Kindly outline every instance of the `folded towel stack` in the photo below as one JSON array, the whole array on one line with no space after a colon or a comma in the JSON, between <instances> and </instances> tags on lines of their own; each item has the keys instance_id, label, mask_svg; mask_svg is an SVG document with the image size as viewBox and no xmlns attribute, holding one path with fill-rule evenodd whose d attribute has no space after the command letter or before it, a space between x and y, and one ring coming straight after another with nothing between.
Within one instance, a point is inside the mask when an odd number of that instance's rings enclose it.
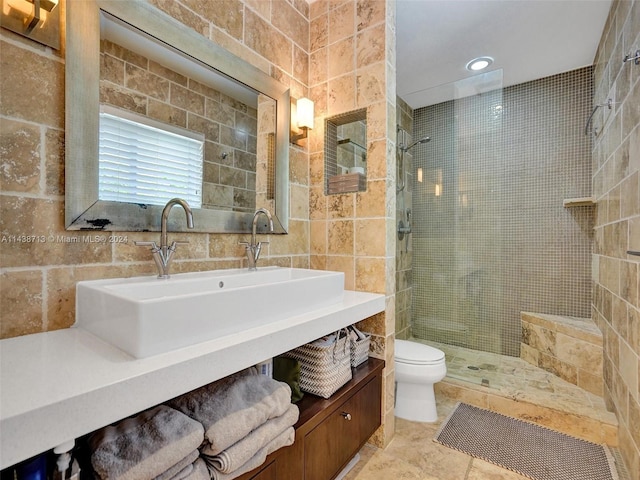
<instances>
[{"instance_id":1,"label":"folded towel stack","mask_svg":"<svg viewBox=\"0 0 640 480\"><path fill-rule=\"evenodd\" d=\"M220 453L213 455L208 454L206 448L201 452L210 469L211 477L215 480L226 480L234 478L257 467L263 463L268 455L279 448L290 445L294 442L295 433L293 426L299 417L299 411L296 405L291 404L286 412L279 417L269 420L249 434L244 438Z\"/></svg>"},{"instance_id":2,"label":"folded towel stack","mask_svg":"<svg viewBox=\"0 0 640 480\"><path fill-rule=\"evenodd\" d=\"M97 477L101 479L120 480L144 480L157 478L163 480L190 478L196 480L202 478L196 475L198 455L198 449L204 438L204 429L200 423L171 408L162 405L98 431L87 440L92 451L91 462Z\"/></svg>"},{"instance_id":3,"label":"folded towel stack","mask_svg":"<svg viewBox=\"0 0 640 480\"><path fill-rule=\"evenodd\" d=\"M201 448L202 458L206 461L211 478L215 480L229 480L255 468L264 462L268 454L282 447L290 445L294 442L294 426L299 416L298 407L291 404L291 390L287 384L276 381L264 375L258 375L256 368L250 368L170 401L168 405L201 423L204 428L205 441Z\"/></svg>"},{"instance_id":4,"label":"folded towel stack","mask_svg":"<svg viewBox=\"0 0 640 480\"><path fill-rule=\"evenodd\" d=\"M290 389L287 385L262 375L258 375L257 369L252 367L188 393L168 402L169 406L181 412L202 424L204 428L207 451L213 456L242 439L255 429L271 419L283 415L290 405Z\"/></svg>"},{"instance_id":5,"label":"folded towel stack","mask_svg":"<svg viewBox=\"0 0 640 480\"><path fill-rule=\"evenodd\" d=\"M154 478L154 480L177 480L185 478L193 471L193 465L199 458L199 451L195 450L162 474Z\"/></svg>"},{"instance_id":6,"label":"folded towel stack","mask_svg":"<svg viewBox=\"0 0 640 480\"><path fill-rule=\"evenodd\" d=\"M189 465L179 472L176 476L172 477L172 480L210 480L208 468L205 462L202 458L198 458L193 464Z\"/></svg>"}]
</instances>

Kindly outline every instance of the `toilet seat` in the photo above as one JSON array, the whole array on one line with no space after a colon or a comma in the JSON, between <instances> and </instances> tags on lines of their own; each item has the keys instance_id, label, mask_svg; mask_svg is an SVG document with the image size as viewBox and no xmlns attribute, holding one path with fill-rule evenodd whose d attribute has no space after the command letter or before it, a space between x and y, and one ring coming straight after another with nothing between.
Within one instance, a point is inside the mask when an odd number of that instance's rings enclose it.
<instances>
[{"instance_id":1,"label":"toilet seat","mask_svg":"<svg viewBox=\"0 0 640 480\"><path fill-rule=\"evenodd\" d=\"M403 340L395 340L395 360L402 363L414 365L431 365L444 363L445 359L445 353L438 349L424 344Z\"/></svg>"}]
</instances>

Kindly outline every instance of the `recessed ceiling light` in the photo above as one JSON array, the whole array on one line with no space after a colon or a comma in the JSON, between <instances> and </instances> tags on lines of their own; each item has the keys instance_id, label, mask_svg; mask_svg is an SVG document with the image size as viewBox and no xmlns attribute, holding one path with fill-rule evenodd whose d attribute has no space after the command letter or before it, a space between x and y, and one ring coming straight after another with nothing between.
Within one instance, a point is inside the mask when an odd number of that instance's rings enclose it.
<instances>
[{"instance_id":1,"label":"recessed ceiling light","mask_svg":"<svg viewBox=\"0 0 640 480\"><path fill-rule=\"evenodd\" d=\"M486 57L479 57L474 59L467 63L466 68L471 71L479 71L486 68L493 63L493 58L484 56Z\"/></svg>"}]
</instances>

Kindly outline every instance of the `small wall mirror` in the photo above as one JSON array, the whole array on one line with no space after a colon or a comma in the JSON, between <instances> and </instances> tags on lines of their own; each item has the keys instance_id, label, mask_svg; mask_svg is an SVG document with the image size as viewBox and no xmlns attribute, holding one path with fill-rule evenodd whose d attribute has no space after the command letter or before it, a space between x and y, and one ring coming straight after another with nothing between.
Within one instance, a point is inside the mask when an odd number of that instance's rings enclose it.
<instances>
[{"instance_id":1,"label":"small wall mirror","mask_svg":"<svg viewBox=\"0 0 640 480\"><path fill-rule=\"evenodd\" d=\"M161 211L168 200L175 197L185 198L193 206L195 231L237 233L250 231L253 212L260 207L268 208L274 215L274 227L277 233L286 233L288 214L288 178L289 90L268 75L213 43L147 3L112 0L87 0L68 4L67 57L66 69L67 87L66 223L67 229L94 229L140 231L159 231ZM174 228L181 228L181 218L176 218Z\"/></svg>"},{"instance_id":2,"label":"small wall mirror","mask_svg":"<svg viewBox=\"0 0 640 480\"><path fill-rule=\"evenodd\" d=\"M346 193L366 190L366 181L367 155L366 108L325 119L325 176L326 180L325 193L330 194Z\"/></svg>"}]
</instances>

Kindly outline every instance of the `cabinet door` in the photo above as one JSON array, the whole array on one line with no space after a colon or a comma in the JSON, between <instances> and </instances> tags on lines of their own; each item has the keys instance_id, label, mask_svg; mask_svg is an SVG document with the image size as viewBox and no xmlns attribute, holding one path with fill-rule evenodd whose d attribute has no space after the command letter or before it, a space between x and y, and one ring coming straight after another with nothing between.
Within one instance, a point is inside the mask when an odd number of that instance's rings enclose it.
<instances>
[{"instance_id":1,"label":"cabinet door","mask_svg":"<svg viewBox=\"0 0 640 480\"><path fill-rule=\"evenodd\" d=\"M268 466L262 470L255 476L251 477L251 480L277 480L277 476L276 474L277 470L275 461Z\"/></svg>"},{"instance_id":2,"label":"cabinet door","mask_svg":"<svg viewBox=\"0 0 640 480\"><path fill-rule=\"evenodd\" d=\"M373 433L380 424L381 416L381 378L377 376L333 412L313 430L306 435L304 442L305 470L305 480L329 480L335 477Z\"/></svg>"}]
</instances>

